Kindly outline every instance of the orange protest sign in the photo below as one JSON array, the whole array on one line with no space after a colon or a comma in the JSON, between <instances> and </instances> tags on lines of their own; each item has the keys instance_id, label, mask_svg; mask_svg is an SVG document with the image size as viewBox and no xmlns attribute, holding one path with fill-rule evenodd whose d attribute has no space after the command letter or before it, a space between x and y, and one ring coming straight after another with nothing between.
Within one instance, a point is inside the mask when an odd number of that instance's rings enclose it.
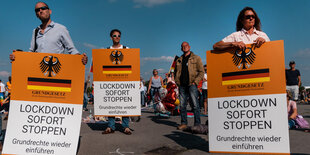
<instances>
[{"instance_id":1,"label":"orange protest sign","mask_svg":"<svg viewBox=\"0 0 310 155\"><path fill-rule=\"evenodd\" d=\"M46 53L14 52L16 59L12 63L12 100L36 101L45 102L63 103L78 104L82 104L83 99L82 99L84 88L84 78L85 66L81 62L82 56L80 55L54 54Z\"/></svg>"},{"instance_id":2,"label":"orange protest sign","mask_svg":"<svg viewBox=\"0 0 310 155\"><path fill-rule=\"evenodd\" d=\"M209 130L209 149L211 153L230 153L251 154L255 153L264 154L289 154L290 150L289 144L287 110L287 103L285 83L284 52L284 46L283 41L274 41L265 43L259 48L254 48L251 44L244 50L207 51L208 77L208 108ZM273 139L272 143L265 139Z\"/></svg>"},{"instance_id":3,"label":"orange protest sign","mask_svg":"<svg viewBox=\"0 0 310 155\"><path fill-rule=\"evenodd\" d=\"M93 49L93 66L94 88L94 114L97 116L141 116L140 97L140 60L139 49Z\"/></svg>"},{"instance_id":4,"label":"orange protest sign","mask_svg":"<svg viewBox=\"0 0 310 155\"><path fill-rule=\"evenodd\" d=\"M213 67L208 67L208 81L213 81L208 83L208 98L218 97L239 96L249 95L272 94L276 94L285 93L285 74L283 41L274 41L266 43L259 48L251 48L250 44L244 52L240 51L229 50L225 51L207 51L207 58L208 66L215 66ZM273 60L277 57L277 61Z\"/></svg>"},{"instance_id":5,"label":"orange protest sign","mask_svg":"<svg viewBox=\"0 0 310 155\"><path fill-rule=\"evenodd\" d=\"M93 49L93 63L94 81L139 81L140 79L140 56L139 49Z\"/></svg>"}]
</instances>

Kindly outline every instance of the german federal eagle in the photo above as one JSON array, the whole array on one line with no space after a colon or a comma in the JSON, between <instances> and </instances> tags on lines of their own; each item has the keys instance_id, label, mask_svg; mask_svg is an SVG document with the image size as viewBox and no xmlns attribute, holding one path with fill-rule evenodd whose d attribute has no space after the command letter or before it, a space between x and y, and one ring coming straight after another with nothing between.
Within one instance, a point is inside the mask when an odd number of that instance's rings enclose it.
<instances>
[{"instance_id":1,"label":"german federal eagle","mask_svg":"<svg viewBox=\"0 0 310 155\"><path fill-rule=\"evenodd\" d=\"M110 60L111 60L113 64L120 64L123 59L123 55L121 51L115 50L116 51L112 51L110 56Z\"/></svg>"},{"instance_id":2,"label":"german federal eagle","mask_svg":"<svg viewBox=\"0 0 310 155\"><path fill-rule=\"evenodd\" d=\"M255 57L256 55L252 49L252 48L249 47L241 51L241 54L239 50L235 51L233 57L233 62L240 70L242 66L242 69L246 69L250 67L254 62L256 57Z\"/></svg>"},{"instance_id":3,"label":"german federal eagle","mask_svg":"<svg viewBox=\"0 0 310 155\"><path fill-rule=\"evenodd\" d=\"M60 63L58 58L53 56L45 56L41 62L40 63L40 68L42 72L45 76L52 77L52 75L54 76L60 71L61 67L61 63Z\"/></svg>"}]
</instances>

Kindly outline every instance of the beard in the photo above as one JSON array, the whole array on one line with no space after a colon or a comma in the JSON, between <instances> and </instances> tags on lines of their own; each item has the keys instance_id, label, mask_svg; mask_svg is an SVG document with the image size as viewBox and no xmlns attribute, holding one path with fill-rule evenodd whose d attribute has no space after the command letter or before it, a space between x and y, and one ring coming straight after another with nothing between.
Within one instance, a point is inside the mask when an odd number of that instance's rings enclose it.
<instances>
[{"instance_id":1,"label":"beard","mask_svg":"<svg viewBox=\"0 0 310 155\"><path fill-rule=\"evenodd\" d=\"M44 15L40 15L36 16L41 20L42 23L48 22L50 19L50 15L48 14L42 14Z\"/></svg>"}]
</instances>

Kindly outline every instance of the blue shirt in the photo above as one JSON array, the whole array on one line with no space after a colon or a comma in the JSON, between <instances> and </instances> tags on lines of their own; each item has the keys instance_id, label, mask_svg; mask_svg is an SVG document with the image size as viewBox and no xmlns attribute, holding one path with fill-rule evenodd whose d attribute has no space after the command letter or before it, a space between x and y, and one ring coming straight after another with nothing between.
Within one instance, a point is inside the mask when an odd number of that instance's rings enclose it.
<instances>
[{"instance_id":1,"label":"blue shirt","mask_svg":"<svg viewBox=\"0 0 310 155\"><path fill-rule=\"evenodd\" d=\"M292 70L291 69L288 69L285 71L286 75L286 85L289 86L298 85L299 81L298 77L300 76L300 71L298 69Z\"/></svg>"},{"instance_id":2,"label":"blue shirt","mask_svg":"<svg viewBox=\"0 0 310 155\"><path fill-rule=\"evenodd\" d=\"M31 52L47 53L51 53L62 54L66 51L70 54L79 54L73 43L68 31L64 25L59 24L52 21L46 28L44 32L44 34L42 34L40 30L41 30L40 26L39 25L39 30L36 39L37 44L37 48L35 52L34 50L34 46L35 44L34 40L35 30L33 30L33 32L30 49Z\"/></svg>"}]
</instances>

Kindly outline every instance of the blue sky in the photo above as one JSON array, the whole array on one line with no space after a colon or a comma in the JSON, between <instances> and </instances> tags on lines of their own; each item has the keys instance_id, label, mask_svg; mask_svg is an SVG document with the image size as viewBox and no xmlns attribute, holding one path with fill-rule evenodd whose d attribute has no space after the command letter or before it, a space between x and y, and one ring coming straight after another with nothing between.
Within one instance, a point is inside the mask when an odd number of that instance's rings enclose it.
<instances>
[{"instance_id":1,"label":"blue sky","mask_svg":"<svg viewBox=\"0 0 310 155\"><path fill-rule=\"evenodd\" d=\"M235 31L235 25L238 14L246 5L254 8L260 17L262 25L262 30L268 35L271 40L284 40L285 48L285 56L286 68L290 60L296 60L296 66L301 72L303 85L310 85L310 64L308 63L310 58L310 42L307 37L310 36L309 24L310 26L310 0L304 0L203 0L86 0L47 0L46 2L50 7L52 11L52 20L66 26L76 47L81 52L85 52L91 58L91 49L96 48L104 48L111 45L111 41L109 35L110 29L119 28L122 32L122 38L121 43L132 48L140 48L141 54L141 76L147 80L150 78L153 67L159 69L161 75L168 71L172 60L175 55L181 55L180 44L184 41L188 41L191 46L191 50L202 57L204 64L206 61L206 51L211 50L214 43ZM29 49L32 32L32 30L41 23L36 17L34 11L34 6L37 1L27 0L8 0L0 2L0 17L1 21L0 28L0 49L1 53L0 62L0 78L6 81L11 72L11 65L8 58L13 49L22 49L26 51Z\"/></svg>"}]
</instances>

